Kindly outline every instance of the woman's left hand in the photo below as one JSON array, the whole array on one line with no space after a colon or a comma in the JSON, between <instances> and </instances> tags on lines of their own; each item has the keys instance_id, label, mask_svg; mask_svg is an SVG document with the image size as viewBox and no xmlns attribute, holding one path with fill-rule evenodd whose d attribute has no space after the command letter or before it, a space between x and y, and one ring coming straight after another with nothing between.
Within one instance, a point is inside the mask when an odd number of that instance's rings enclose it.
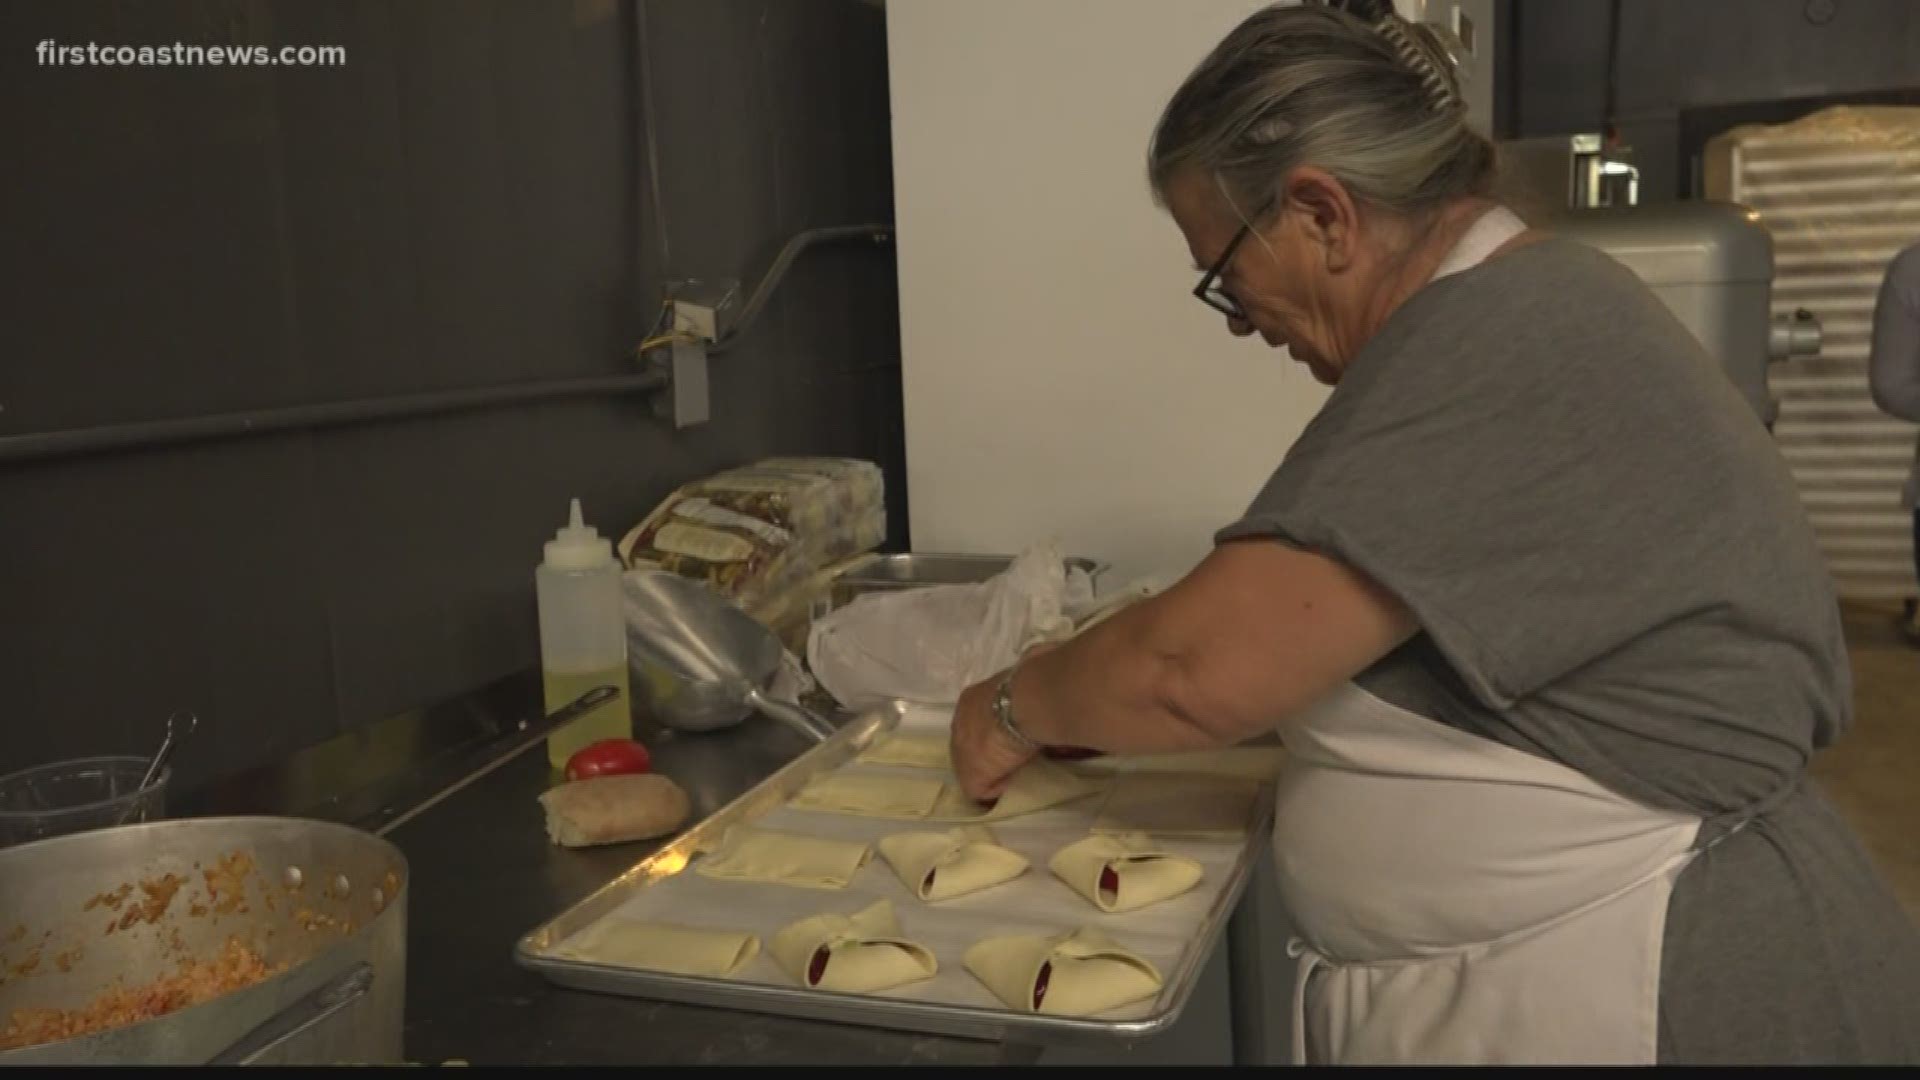
<instances>
[{"instance_id":1,"label":"woman's left hand","mask_svg":"<svg viewBox=\"0 0 1920 1080\"><path fill-rule=\"evenodd\" d=\"M1012 776L1034 756L1034 751L1017 743L1001 729L992 708L992 701L1006 673L1002 672L965 690L956 703L950 733L950 754L954 771L962 789L968 797L980 802L991 802L1001 795Z\"/></svg>"}]
</instances>

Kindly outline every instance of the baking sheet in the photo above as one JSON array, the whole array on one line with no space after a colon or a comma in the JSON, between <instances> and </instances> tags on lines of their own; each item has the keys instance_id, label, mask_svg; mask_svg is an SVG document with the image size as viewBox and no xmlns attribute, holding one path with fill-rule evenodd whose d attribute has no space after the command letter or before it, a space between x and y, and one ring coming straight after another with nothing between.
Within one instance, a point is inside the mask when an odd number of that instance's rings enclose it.
<instances>
[{"instance_id":1,"label":"baking sheet","mask_svg":"<svg viewBox=\"0 0 1920 1080\"><path fill-rule=\"evenodd\" d=\"M952 1034L1010 1038L1020 1032L1134 1038L1171 1025L1221 934L1267 831L1270 790L1255 801L1245 835L1233 838L1165 838L1159 846L1201 862L1202 883L1177 898L1128 913L1104 913L1057 878L1046 865L1057 850L1088 835L1105 798L1105 789L1061 807L987 824L998 842L1029 860L1027 872L1008 883L932 905L918 899L876 849L879 838L906 831L945 831L951 823L876 818L797 809L784 803L807 780L830 771L926 776L929 770L851 760L890 731L944 731L948 710L899 704L806 754L743 800L715 815L575 909L522 940L518 959L558 982L583 988ZM1047 1017L1008 1008L965 968L964 952L982 938L1014 934L1058 934L1086 925L1096 926L1155 966L1163 980L1158 996L1092 1017ZM904 936L932 950L939 968L932 978L876 994L839 994L805 988L779 966L767 947L776 933L796 920L827 911L851 914L878 899L891 900ZM712 879L694 870L699 850L713 846L727 826L745 824L869 844L872 855L846 888L836 890ZM763 947L751 964L724 978L677 976L599 963L570 947L588 927L603 919L663 922L756 934Z\"/></svg>"}]
</instances>

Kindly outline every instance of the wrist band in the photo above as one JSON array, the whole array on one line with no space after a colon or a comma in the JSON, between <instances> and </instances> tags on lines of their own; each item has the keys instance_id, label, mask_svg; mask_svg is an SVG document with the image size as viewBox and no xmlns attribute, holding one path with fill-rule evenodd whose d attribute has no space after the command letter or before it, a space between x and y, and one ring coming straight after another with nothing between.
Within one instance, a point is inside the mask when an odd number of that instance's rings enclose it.
<instances>
[{"instance_id":1,"label":"wrist band","mask_svg":"<svg viewBox=\"0 0 1920 1080\"><path fill-rule=\"evenodd\" d=\"M1039 751L1039 745L1018 728L1013 716L1012 685L1016 666L1008 671L1001 681L992 702L992 708L1001 730L1014 742L1027 751Z\"/></svg>"}]
</instances>

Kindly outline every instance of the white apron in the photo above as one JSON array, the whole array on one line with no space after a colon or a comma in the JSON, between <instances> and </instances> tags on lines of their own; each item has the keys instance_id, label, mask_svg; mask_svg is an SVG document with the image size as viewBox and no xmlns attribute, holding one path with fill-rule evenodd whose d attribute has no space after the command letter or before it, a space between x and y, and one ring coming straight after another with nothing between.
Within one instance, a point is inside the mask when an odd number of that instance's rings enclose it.
<instances>
[{"instance_id":1,"label":"white apron","mask_svg":"<svg viewBox=\"0 0 1920 1080\"><path fill-rule=\"evenodd\" d=\"M1655 1062L1660 964L1667 906L1674 879L1693 855L1700 817L1649 809L1605 789L1576 770L1415 715L1349 685L1332 695L1282 730L1289 760L1277 786L1274 843L1280 894L1297 933L1288 951L1297 958L1293 1057L1318 1063L1539 1063L1648 1064Z\"/></svg>"},{"instance_id":2,"label":"white apron","mask_svg":"<svg viewBox=\"0 0 1920 1080\"><path fill-rule=\"evenodd\" d=\"M1295 1063L1562 1063L1651 1064L1656 1056L1659 976L1667 904L1676 875L1692 857L1701 818L1646 808L1609 791L1571 768L1426 719L1348 685L1282 728L1289 760L1278 784L1273 842L1282 900L1297 930L1288 952L1297 958L1293 1050ZM1525 226L1498 208L1475 222L1434 278L1475 266Z\"/></svg>"}]
</instances>

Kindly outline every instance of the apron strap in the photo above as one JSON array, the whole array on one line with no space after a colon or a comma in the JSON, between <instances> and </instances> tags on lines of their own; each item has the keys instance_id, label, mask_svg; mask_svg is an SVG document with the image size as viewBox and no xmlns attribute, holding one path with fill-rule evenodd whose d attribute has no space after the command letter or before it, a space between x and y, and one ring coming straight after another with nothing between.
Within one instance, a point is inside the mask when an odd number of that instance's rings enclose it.
<instances>
[{"instance_id":1,"label":"apron strap","mask_svg":"<svg viewBox=\"0 0 1920 1080\"><path fill-rule=\"evenodd\" d=\"M1293 991L1292 1024L1292 1065L1304 1067L1307 1063L1305 1040L1306 1019L1305 1014L1306 993L1309 980L1314 971L1327 961L1297 936L1290 939L1286 948L1287 955L1297 961Z\"/></svg>"},{"instance_id":2,"label":"apron strap","mask_svg":"<svg viewBox=\"0 0 1920 1080\"><path fill-rule=\"evenodd\" d=\"M1778 810L1800 791L1804 776L1804 772L1797 772L1779 788L1748 806L1705 819L1695 841L1694 850L1700 853L1712 849L1756 822L1764 822L1765 818Z\"/></svg>"}]
</instances>

